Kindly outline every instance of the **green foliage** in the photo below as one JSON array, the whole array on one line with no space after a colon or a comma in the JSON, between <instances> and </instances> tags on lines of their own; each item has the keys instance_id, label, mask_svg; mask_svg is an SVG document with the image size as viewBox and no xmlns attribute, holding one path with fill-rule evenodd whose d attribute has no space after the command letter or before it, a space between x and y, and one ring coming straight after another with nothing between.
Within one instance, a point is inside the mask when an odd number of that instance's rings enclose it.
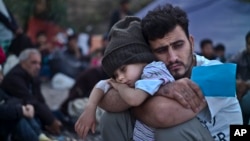
<instances>
[{"instance_id":1,"label":"green foliage","mask_svg":"<svg viewBox=\"0 0 250 141\"><path fill-rule=\"evenodd\" d=\"M67 1L65 0L49 0L50 10L51 17L53 18L53 22L54 21L60 25L62 26L66 26L68 25L67 20L67 11L66 13L67 7Z\"/></svg>"},{"instance_id":2,"label":"green foliage","mask_svg":"<svg viewBox=\"0 0 250 141\"><path fill-rule=\"evenodd\" d=\"M119 6L119 0L61 0L47 0L48 4L48 9L43 17L52 21L64 27L70 27L74 29L79 32L83 32L90 31L93 33L104 33L107 28L111 12ZM34 11L35 5L38 0L4 0L5 4L16 17L18 20L20 25L25 28L27 24L29 18L34 15ZM132 12L135 13L145 6L154 0L131 0L130 7Z\"/></svg>"},{"instance_id":3,"label":"green foliage","mask_svg":"<svg viewBox=\"0 0 250 141\"><path fill-rule=\"evenodd\" d=\"M36 0L6 0L4 1L6 5L10 10L16 17L19 21L22 26L26 26L27 23L29 18L34 15L34 11ZM47 13L46 18L51 20L63 26L65 26L67 22L66 18L64 17L67 17L66 12L66 0L47 0L48 2L48 7L49 11L47 11L48 15Z\"/></svg>"},{"instance_id":4,"label":"green foliage","mask_svg":"<svg viewBox=\"0 0 250 141\"><path fill-rule=\"evenodd\" d=\"M4 0L5 5L8 7L8 8L18 20L21 23L18 23L22 25L26 24L27 21L29 17L30 17L33 10L34 0L20 0L22 1L18 0Z\"/></svg>"}]
</instances>

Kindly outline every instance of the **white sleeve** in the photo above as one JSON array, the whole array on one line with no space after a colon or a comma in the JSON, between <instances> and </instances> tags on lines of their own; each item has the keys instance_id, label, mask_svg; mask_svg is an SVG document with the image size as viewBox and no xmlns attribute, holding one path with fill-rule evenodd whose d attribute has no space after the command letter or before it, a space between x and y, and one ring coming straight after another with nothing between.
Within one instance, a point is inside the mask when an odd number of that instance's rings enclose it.
<instances>
[{"instance_id":1,"label":"white sleeve","mask_svg":"<svg viewBox=\"0 0 250 141\"><path fill-rule=\"evenodd\" d=\"M152 80L140 80L136 81L135 86L135 88L140 89L146 92L152 96L153 95L157 92L159 88L164 82L163 80L157 79L153 80L155 79L150 79Z\"/></svg>"},{"instance_id":2,"label":"white sleeve","mask_svg":"<svg viewBox=\"0 0 250 141\"><path fill-rule=\"evenodd\" d=\"M166 67L166 66L163 62L159 61L157 62L155 61L145 66L143 70L143 75L142 73L141 79L154 79L152 80L158 79L163 80L164 85L165 84L169 82L173 82L174 80L173 76L170 73Z\"/></svg>"},{"instance_id":3,"label":"white sleeve","mask_svg":"<svg viewBox=\"0 0 250 141\"><path fill-rule=\"evenodd\" d=\"M149 64L144 67L143 72L141 76L141 80L138 80L135 84L135 88L141 89L142 90L146 92L151 95L154 95L158 90L160 86L169 82L175 81L174 80L174 79L170 73L167 69L164 63L160 61L155 61Z\"/></svg>"},{"instance_id":4,"label":"white sleeve","mask_svg":"<svg viewBox=\"0 0 250 141\"><path fill-rule=\"evenodd\" d=\"M110 88L110 86L107 81L108 80L100 80L95 86L96 88L101 89L104 93L105 95Z\"/></svg>"},{"instance_id":5,"label":"white sleeve","mask_svg":"<svg viewBox=\"0 0 250 141\"><path fill-rule=\"evenodd\" d=\"M220 111L221 113L221 110L228 106L228 105L234 103L231 101L235 101L233 97L205 97L206 101L207 101L208 107L206 108L196 116L200 117L199 118L209 121L215 117L215 115L217 115Z\"/></svg>"}]
</instances>

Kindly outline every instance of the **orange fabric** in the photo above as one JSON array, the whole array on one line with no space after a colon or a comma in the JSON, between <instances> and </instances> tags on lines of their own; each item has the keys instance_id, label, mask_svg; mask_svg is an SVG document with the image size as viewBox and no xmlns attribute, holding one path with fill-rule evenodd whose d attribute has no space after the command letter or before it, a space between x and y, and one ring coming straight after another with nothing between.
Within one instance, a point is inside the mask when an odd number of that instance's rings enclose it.
<instances>
[{"instance_id":1,"label":"orange fabric","mask_svg":"<svg viewBox=\"0 0 250 141\"><path fill-rule=\"evenodd\" d=\"M89 52L90 54L97 50L98 49L102 48L103 47L102 40L102 35L93 35L91 41L91 46Z\"/></svg>"},{"instance_id":2,"label":"orange fabric","mask_svg":"<svg viewBox=\"0 0 250 141\"><path fill-rule=\"evenodd\" d=\"M28 23L28 27L27 34L31 39L33 43L36 43L36 34L40 31L45 31L47 35L49 43L50 42L54 42L55 36L60 30L61 32L61 28L57 25L54 23L53 22L40 19L33 17L31 17Z\"/></svg>"}]
</instances>

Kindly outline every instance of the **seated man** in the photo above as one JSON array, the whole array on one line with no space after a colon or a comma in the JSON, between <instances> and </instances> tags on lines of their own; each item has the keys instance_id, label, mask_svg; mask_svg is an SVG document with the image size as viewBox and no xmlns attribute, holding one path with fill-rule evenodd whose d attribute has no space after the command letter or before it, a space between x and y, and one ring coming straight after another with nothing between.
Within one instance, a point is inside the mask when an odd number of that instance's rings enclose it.
<instances>
[{"instance_id":1,"label":"seated man","mask_svg":"<svg viewBox=\"0 0 250 141\"><path fill-rule=\"evenodd\" d=\"M44 135L41 131L40 127L34 118L34 108L31 104L23 105L19 99L10 96L5 93L4 91L0 90L0 140L3 141L7 141L10 136L12 140L13 139L20 141L28 141L26 140L35 141L42 140L43 138L43 141L50 141L50 139Z\"/></svg>"},{"instance_id":2,"label":"seated man","mask_svg":"<svg viewBox=\"0 0 250 141\"><path fill-rule=\"evenodd\" d=\"M18 98L22 101L22 103L26 105L27 104L33 105L35 110L35 117L37 117L41 123L42 127L45 128L52 133L56 134L60 134L60 129L62 126L61 122L55 117L46 104L43 96L41 92L40 84L38 76L39 75L41 60L41 55L38 50L34 49L27 49L23 51L22 51L19 56L19 63L15 66L5 75L0 87L7 93L12 96Z\"/></svg>"}]
</instances>

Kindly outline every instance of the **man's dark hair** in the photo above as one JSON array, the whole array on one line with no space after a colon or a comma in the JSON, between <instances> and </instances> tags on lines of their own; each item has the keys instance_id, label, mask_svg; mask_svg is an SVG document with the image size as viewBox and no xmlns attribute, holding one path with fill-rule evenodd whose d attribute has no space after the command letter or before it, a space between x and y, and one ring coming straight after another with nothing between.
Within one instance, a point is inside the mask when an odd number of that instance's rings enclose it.
<instances>
[{"instance_id":1,"label":"man's dark hair","mask_svg":"<svg viewBox=\"0 0 250 141\"><path fill-rule=\"evenodd\" d=\"M250 30L246 35L246 43L250 37Z\"/></svg>"},{"instance_id":2,"label":"man's dark hair","mask_svg":"<svg viewBox=\"0 0 250 141\"><path fill-rule=\"evenodd\" d=\"M163 6L159 6L153 10L148 12L148 14L143 18L141 23L142 29L142 31L147 41L150 40L154 40L158 38L163 38L165 34L170 32L178 25L182 28L188 38L189 36L188 25L189 21L187 17L187 13L177 6L175 7L170 4L167 4Z\"/></svg>"},{"instance_id":3,"label":"man's dark hair","mask_svg":"<svg viewBox=\"0 0 250 141\"><path fill-rule=\"evenodd\" d=\"M202 40L201 40L200 44L200 48L203 49L206 44L213 44L213 43L211 39L204 39Z\"/></svg>"},{"instance_id":4,"label":"man's dark hair","mask_svg":"<svg viewBox=\"0 0 250 141\"><path fill-rule=\"evenodd\" d=\"M221 43L220 43L216 45L214 49L216 51L225 51L225 46Z\"/></svg>"}]
</instances>

